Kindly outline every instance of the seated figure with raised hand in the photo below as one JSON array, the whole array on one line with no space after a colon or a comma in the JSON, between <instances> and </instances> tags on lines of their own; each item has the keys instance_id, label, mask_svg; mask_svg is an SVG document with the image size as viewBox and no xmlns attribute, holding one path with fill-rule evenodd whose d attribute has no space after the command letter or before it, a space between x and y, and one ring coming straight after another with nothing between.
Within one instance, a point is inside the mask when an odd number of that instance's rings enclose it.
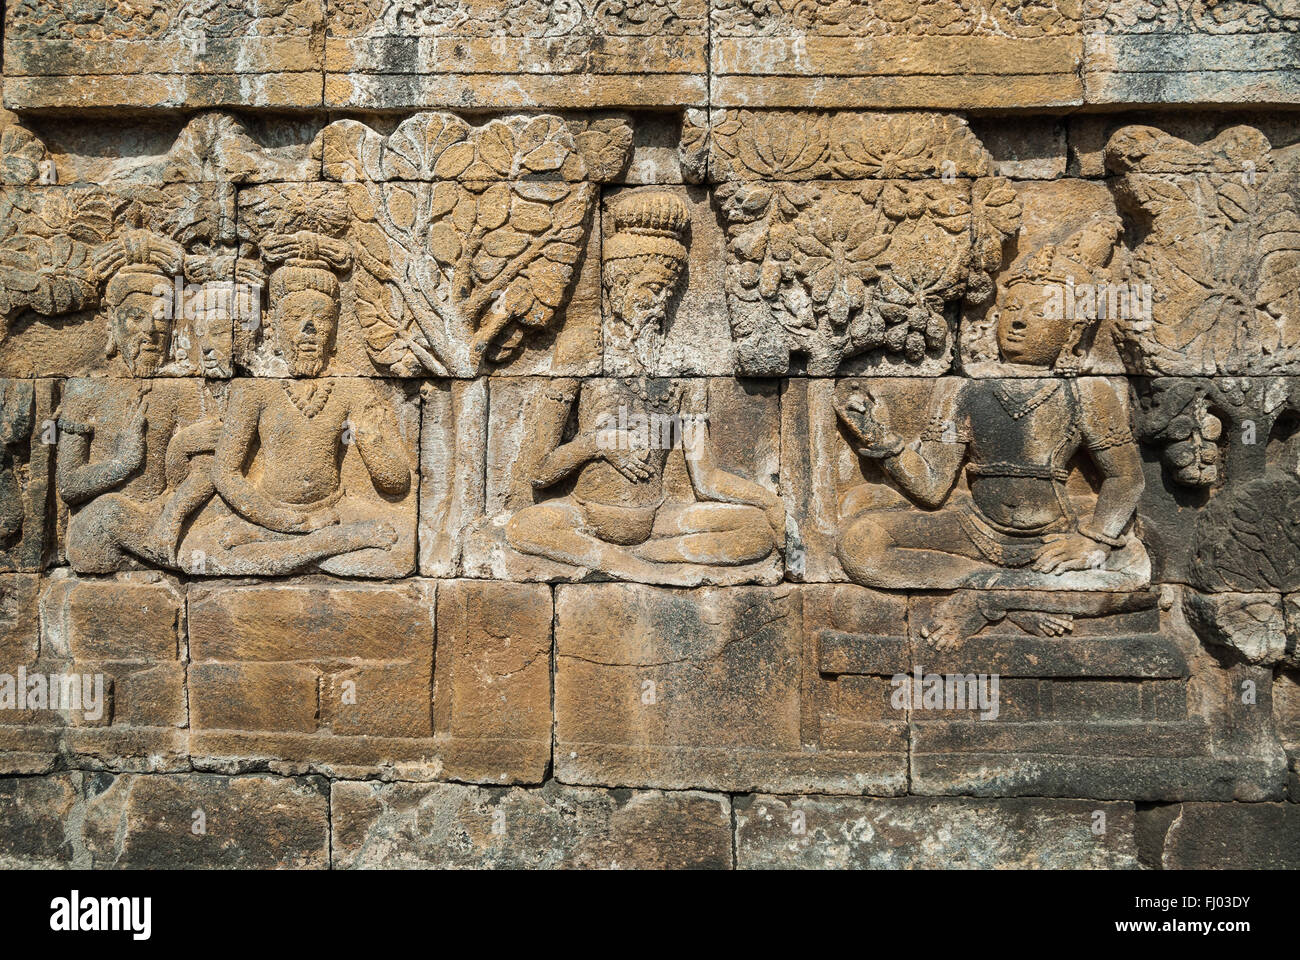
<instances>
[{"instance_id":1,"label":"seated figure with raised hand","mask_svg":"<svg viewBox=\"0 0 1300 960\"><path fill-rule=\"evenodd\" d=\"M1054 284L1069 286L1089 274L1088 244L1069 243L1043 251L1006 284L1018 309L1002 311L996 333L1003 361L1041 371L1042 377L938 380L931 398L929 424L916 443L909 443L883 423L869 391L855 390L837 404L837 412L859 456L875 462L897 492L893 505L850 513L843 526L837 554L845 571L855 582L879 588L1090 590L1124 590L1142 588L1150 578L1148 556L1129 528L1144 484L1140 455L1131 430L1124 383L1100 378L1076 378L1077 350L1098 317L1048 309ZM939 608L932 623L923 627L942 646L973 634L989 617L972 592L958 592ZM1093 495L1080 498L1066 485L1079 460L1088 461L1101 480ZM1068 623L1060 611L1034 620L1036 633L1060 633Z\"/></svg>"},{"instance_id":2,"label":"seated figure with raised hand","mask_svg":"<svg viewBox=\"0 0 1300 960\"><path fill-rule=\"evenodd\" d=\"M540 449L529 478L534 491L544 491L572 478L568 494L521 509L509 522L505 537L514 550L622 579L656 583L694 583L704 578L703 568L737 567L762 561L784 547L785 509L777 494L718 466L709 434L707 380L681 381L654 378L669 300L685 266L689 211L677 196L665 193L631 193L617 200L612 211L614 230L603 249L603 279L607 304L606 349L618 355L627 376L582 382L564 381L544 398L535 418ZM689 500L670 501L664 472L674 448L683 453L690 482ZM578 404L576 434L566 440L563 435L574 403Z\"/></svg>"},{"instance_id":3,"label":"seated figure with raised hand","mask_svg":"<svg viewBox=\"0 0 1300 960\"><path fill-rule=\"evenodd\" d=\"M188 519L213 497L211 463L220 424L216 401L201 381L184 378L155 378L169 358L174 318L165 306L176 277L181 275L185 253L177 243L145 230L128 230L96 251L96 269L107 281L104 299L109 316L110 352L119 355L132 379L102 378L68 381L58 418L57 486L61 497L75 511L68 526L67 551L71 566L80 572L105 573L118 569L127 555L159 566L176 566L178 543Z\"/></svg>"},{"instance_id":4,"label":"seated figure with raised hand","mask_svg":"<svg viewBox=\"0 0 1300 960\"><path fill-rule=\"evenodd\" d=\"M217 447L214 469L216 488L231 514L208 524L202 536L185 542L203 555L211 573L286 574L335 556L365 550L390 551L401 539L389 518L389 505L406 499L412 489L411 466L393 410L366 379L317 378L328 364L339 318L339 282L333 271L348 262L347 246L328 237L303 232L270 238L263 246L268 258L281 262L269 280L270 317L278 348L297 379L244 379L233 383L224 429ZM342 473L349 445L354 445L368 480L367 489L347 490Z\"/></svg>"}]
</instances>

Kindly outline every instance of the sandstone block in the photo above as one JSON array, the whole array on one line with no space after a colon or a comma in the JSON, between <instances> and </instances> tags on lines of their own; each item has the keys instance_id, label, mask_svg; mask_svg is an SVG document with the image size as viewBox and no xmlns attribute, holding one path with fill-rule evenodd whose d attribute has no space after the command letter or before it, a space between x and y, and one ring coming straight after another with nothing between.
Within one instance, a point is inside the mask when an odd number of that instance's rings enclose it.
<instances>
[{"instance_id":1,"label":"sandstone block","mask_svg":"<svg viewBox=\"0 0 1300 960\"><path fill-rule=\"evenodd\" d=\"M85 813L82 841L94 866L110 868L269 869L323 869L329 866L328 794L325 781L314 777L296 778L261 776L224 777L194 774L158 776L123 775L98 784L84 797Z\"/></svg>"},{"instance_id":2,"label":"sandstone block","mask_svg":"<svg viewBox=\"0 0 1300 960\"><path fill-rule=\"evenodd\" d=\"M1177 806L1174 816L1164 834L1161 864L1164 869L1226 869L1293 870L1300 861L1300 832L1297 828L1300 806L1293 803L1185 803Z\"/></svg>"},{"instance_id":3,"label":"sandstone block","mask_svg":"<svg viewBox=\"0 0 1300 960\"><path fill-rule=\"evenodd\" d=\"M909 797L874 800L851 798L780 797L761 795L736 800L737 867L745 869L1134 869L1138 866L1134 830L1135 812L1132 804L1030 798L982 801Z\"/></svg>"},{"instance_id":4,"label":"sandstone block","mask_svg":"<svg viewBox=\"0 0 1300 960\"><path fill-rule=\"evenodd\" d=\"M331 34L326 44L326 101L328 106L373 109L448 107L475 109L484 107L575 108L702 104L707 97L707 3L702 0L681 0L672 4L638 3L594 7L541 5L513 1L450 7L413 16L397 2L374 3L368 8L329 1Z\"/></svg>"},{"instance_id":5,"label":"sandstone block","mask_svg":"<svg viewBox=\"0 0 1300 960\"><path fill-rule=\"evenodd\" d=\"M606 790L562 786L553 781L539 790L483 788L457 784L416 785L337 782L332 789L332 847L335 865L340 868L661 869L723 869L731 867L731 803L725 796L688 791Z\"/></svg>"},{"instance_id":6,"label":"sandstone block","mask_svg":"<svg viewBox=\"0 0 1300 960\"><path fill-rule=\"evenodd\" d=\"M100 1L78 10L64 7L52 9L38 3L15 4L7 8L5 22L5 106L12 108L126 108L246 106L251 103L276 109L319 105L324 27L322 0L293 0L263 8L207 8L200 12L159 6L144 17Z\"/></svg>"},{"instance_id":7,"label":"sandstone block","mask_svg":"<svg viewBox=\"0 0 1300 960\"><path fill-rule=\"evenodd\" d=\"M1038 106L1082 103L1083 87L1077 75L1083 50L1077 6L1055 3L1040 5L1031 16L992 1L968 5L959 12L921 6L898 18L873 5L811 7L786 0L765 6L727 0L713 6L712 101L726 106L975 108L1010 102Z\"/></svg>"},{"instance_id":8,"label":"sandstone block","mask_svg":"<svg viewBox=\"0 0 1300 960\"><path fill-rule=\"evenodd\" d=\"M644 585L557 586L556 682L556 774L565 782L612 785L633 782L667 788L893 793L903 790L905 770L905 723L885 716L883 698L838 696L833 683L817 674L816 648L802 620L811 615L800 591L754 587L706 588L683 593ZM896 634L903 629L903 606L894 598L871 594L855 615L858 621L883 622Z\"/></svg>"}]
</instances>

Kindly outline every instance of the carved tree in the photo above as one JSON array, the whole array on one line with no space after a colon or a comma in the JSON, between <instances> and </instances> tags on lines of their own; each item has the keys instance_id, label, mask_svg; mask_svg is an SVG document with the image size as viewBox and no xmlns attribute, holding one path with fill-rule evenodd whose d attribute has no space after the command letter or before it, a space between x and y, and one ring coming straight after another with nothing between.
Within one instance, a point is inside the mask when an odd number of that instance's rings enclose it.
<instances>
[{"instance_id":1,"label":"carved tree","mask_svg":"<svg viewBox=\"0 0 1300 960\"><path fill-rule=\"evenodd\" d=\"M575 267L581 258L596 194L592 179L610 177L623 168L630 145L630 130L623 124L587 127L576 138L568 123L554 116L500 119L477 129L449 113L424 113L407 120L387 139L355 120L333 123L322 135L320 147L327 177L347 182L356 260L353 276L359 318L372 362L391 373L473 376L484 359L503 363L521 347L528 331L546 328L566 302Z\"/></svg>"},{"instance_id":2,"label":"carved tree","mask_svg":"<svg viewBox=\"0 0 1300 960\"><path fill-rule=\"evenodd\" d=\"M807 114L716 111L707 135L689 130L683 145L689 167L700 173L705 154L710 175L725 182L714 192L727 226L727 288L739 364L745 373L784 373L791 352L807 354L810 374L833 375L847 358L877 350L887 358L914 364L941 353L950 345L946 306L962 298L982 303L993 290L989 273L1001 266L1003 241L1018 227L1021 206L1007 181L983 176L991 166L986 152L961 121L939 115Z\"/></svg>"},{"instance_id":3,"label":"carved tree","mask_svg":"<svg viewBox=\"0 0 1300 960\"><path fill-rule=\"evenodd\" d=\"M1134 280L1151 284L1156 294L1151 327L1127 330L1130 350L1141 372L1200 375L1268 372L1295 359L1294 292L1300 280L1300 222L1293 197L1275 181L1270 143L1258 130L1235 126L1201 147L1151 128L1131 125L1114 133L1106 148L1107 167L1120 176L1115 188L1120 205L1139 221L1143 238L1131 258Z\"/></svg>"}]
</instances>

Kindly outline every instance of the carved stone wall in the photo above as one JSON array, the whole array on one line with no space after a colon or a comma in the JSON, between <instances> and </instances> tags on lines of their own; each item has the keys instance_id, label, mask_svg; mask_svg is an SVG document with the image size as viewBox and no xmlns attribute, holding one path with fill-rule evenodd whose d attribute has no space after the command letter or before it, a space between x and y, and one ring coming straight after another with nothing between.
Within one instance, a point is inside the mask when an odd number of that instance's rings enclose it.
<instances>
[{"instance_id":1,"label":"carved stone wall","mask_svg":"<svg viewBox=\"0 0 1300 960\"><path fill-rule=\"evenodd\" d=\"M1295 67L1300 11L1272 2L761 0L13 0L5 5L0 156L0 866L568 867L1300 867L1300 76Z\"/></svg>"}]
</instances>

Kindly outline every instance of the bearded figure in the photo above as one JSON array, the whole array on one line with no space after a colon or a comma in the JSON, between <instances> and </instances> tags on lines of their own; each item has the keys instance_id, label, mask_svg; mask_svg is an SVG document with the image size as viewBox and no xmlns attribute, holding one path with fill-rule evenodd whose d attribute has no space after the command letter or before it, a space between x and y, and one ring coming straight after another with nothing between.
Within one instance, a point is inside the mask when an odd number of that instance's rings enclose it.
<instances>
[{"instance_id":1,"label":"bearded figure","mask_svg":"<svg viewBox=\"0 0 1300 960\"><path fill-rule=\"evenodd\" d=\"M108 313L110 329L109 355L119 354L133 377L153 377L168 362L175 315L172 290L176 278L182 275L185 256L183 248L177 243L146 230L132 229L103 245L95 253L94 264L97 275L108 279L104 298Z\"/></svg>"},{"instance_id":2,"label":"bearded figure","mask_svg":"<svg viewBox=\"0 0 1300 960\"><path fill-rule=\"evenodd\" d=\"M604 342L615 373L627 375L653 375L658 365L669 301L676 289L686 266L689 229L689 212L681 199L670 193L633 194L622 196L612 207L613 232L604 245L602 271L605 307Z\"/></svg>"}]
</instances>

